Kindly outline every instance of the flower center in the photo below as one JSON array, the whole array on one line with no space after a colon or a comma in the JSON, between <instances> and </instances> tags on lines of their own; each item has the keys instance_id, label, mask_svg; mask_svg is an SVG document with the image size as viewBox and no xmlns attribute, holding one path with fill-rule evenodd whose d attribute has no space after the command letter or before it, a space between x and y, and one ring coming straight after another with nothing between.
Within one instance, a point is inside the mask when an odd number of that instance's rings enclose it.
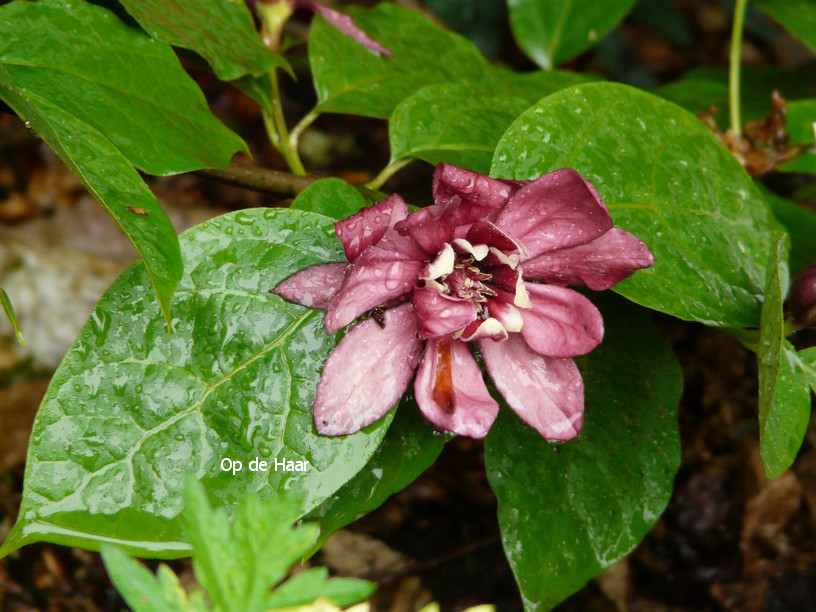
<instances>
[{"instance_id":1,"label":"flower center","mask_svg":"<svg viewBox=\"0 0 816 612\"><path fill-rule=\"evenodd\" d=\"M441 275L436 281L441 285L441 293L472 301L476 304L480 314L483 310L484 305L490 297L494 297L498 294L489 284L493 277L490 273L484 272L479 268L473 255L467 254L458 254L455 260L452 273Z\"/></svg>"}]
</instances>

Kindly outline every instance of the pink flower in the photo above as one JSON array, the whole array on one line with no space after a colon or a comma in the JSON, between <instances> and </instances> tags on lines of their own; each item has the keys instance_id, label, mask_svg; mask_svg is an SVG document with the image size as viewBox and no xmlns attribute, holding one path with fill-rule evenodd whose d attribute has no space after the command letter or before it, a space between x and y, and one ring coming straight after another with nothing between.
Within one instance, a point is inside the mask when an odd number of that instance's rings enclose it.
<instances>
[{"instance_id":1,"label":"pink flower","mask_svg":"<svg viewBox=\"0 0 816 612\"><path fill-rule=\"evenodd\" d=\"M364 314L371 313L347 333L327 359L314 401L314 417L318 432L329 435L351 434L383 417L403 395L415 373L414 394L423 414L436 428L475 438L484 437L498 414L498 405L489 393L469 343L477 346L495 386L516 413L548 440L567 440L577 435L583 420L583 380L572 358L590 352L603 338L602 315L586 297L564 286L583 285L595 290L606 289L655 261L649 248L633 235L613 226L609 212L594 187L571 168L561 169L531 181L501 181L442 163L436 169L433 186L434 205L412 214L397 194L334 224L349 263L313 265L283 281L274 291L286 299L313 308L325 309L325 328L332 334Z\"/></svg>"}]
</instances>

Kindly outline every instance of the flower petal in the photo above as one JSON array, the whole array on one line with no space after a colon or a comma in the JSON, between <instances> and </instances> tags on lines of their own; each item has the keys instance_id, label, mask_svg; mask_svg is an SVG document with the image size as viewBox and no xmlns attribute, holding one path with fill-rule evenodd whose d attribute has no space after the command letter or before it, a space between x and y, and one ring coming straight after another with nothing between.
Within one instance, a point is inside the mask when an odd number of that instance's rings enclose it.
<instances>
[{"instance_id":1,"label":"flower petal","mask_svg":"<svg viewBox=\"0 0 816 612\"><path fill-rule=\"evenodd\" d=\"M398 401L408 386L421 355L422 342L417 336L416 318L411 306L407 304L386 311L382 329L373 319L369 319L352 328L334 349L325 363L314 401L314 416L317 432L326 435L345 435L353 433L383 417Z\"/></svg>"},{"instance_id":2,"label":"flower petal","mask_svg":"<svg viewBox=\"0 0 816 612\"><path fill-rule=\"evenodd\" d=\"M473 321L458 335L454 334L454 337L466 342L485 339L490 339L497 342L507 339L508 335L507 331L497 318L489 317L485 319Z\"/></svg>"},{"instance_id":3,"label":"flower petal","mask_svg":"<svg viewBox=\"0 0 816 612\"><path fill-rule=\"evenodd\" d=\"M526 257L531 258L547 252L579 245L591 241L609 230L612 226L612 220L604 204L593 187L572 168L564 168L545 175L526 184L513 195L496 220L496 225L523 245L526 251Z\"/></svg>"},{"instance_id":4,"label":"flower petal","mask_svg":"<svg viewBox=\"0 0 816 612\"><path fill-rule=\"evenodd\" d=\"M519 245L508 235L494 224L483 219L474 222L470 227L466 235L466 239L473 244L483 244L499 250L507 255L520 252Z\"/></svg>"},{"instance_id":5,"label":"flower petal","mask_svg":"<svg viewBox=\"0 0 816 612\"><path fill-rule=\"evenodd\" d=\"M380 241L388 229L396 222L392 218L403 213L397 221L403 219L407 213L407 206L400 196L395 194L373 205L362 209L353 215L334 224L337 238L341 241L348 261L353 262L364 250Z\"/></svg>"},{"instance_id":6,"label":"flower petal","mask_svg":"<svg viewBox=\"0 0 816 612\"><path fill-rule=\"evenodd\" d=\"M293 4L297 8L301 7L320 14L334 27L341 32L369 50L376 55L382 55L391 56L392 52L375 40L371 38L358 26L354 22L350 16L332 9L318 2L311 0L294 0Z\"/></svg>"},{"instance_id":7,"label":"flower petal","mask_svg":"<svg viewBox=\"0 0 816 612\"><path fill-rule=\"evenodd\" d=\"M492 178L448 164L442 163L436 167L433 180L433 196L435 204L448 207L453 215L455 225L464 225L489 216L499 211L506 203L516 188L513 184Z\"/></svg>"},{"instance_id":8,"label":"flower petal","mask_svg":"<svg viewBox=\"0 0 816 612\"><path fill-rule=\"evenodd\" d=\"M521 331L523 327L523 319L518 308L509 302L496 300L489 300L488 305L489 315L499 321L508 333L516 333Z\"/></svg>"},{"instance_id":9,"label":"flower petal","mask_svg":"<svg viewBox=\"0 0 816 612\"><path fill-rule=\"evenodd\" d=\"M498 404L490 395L485 385L481 371L467 345L457 340L429 340L426 344L423 360L419 367L414 385L416 400L423 415L437 428L473 438L484 438L498 414Z\"/></svg>"},{"instance_id":10,"label":"flower petal","mask_svg":"<svg viewBox=\"0 0 816 612\"><path fill-rule=\"evenodd\" d=\"M525 277L558 285L584 285L593 290L605 290L633 274L636 270L649 267L654 263L654 256L648 247L634 235L619 228L613 228L594 240L585 244L544 254L524 262L523 267Z\"/></svg>"},{"instance_id":11,"label":"flower petal","mask_svg":"<svg viewBox=\"0 0 816 612\"><path fill-rule=\"evenodd\" d=\"M478 346L490 377L509 405L521 418L548 440L569 440L577 435L582 425L584 408L583 381L575 363L569 359L542 356L531 349L520 335L515 334L503 342L481 341Z\"/></svg>"},{"instance_id":12,"label":"flower petal","mask_svg":"<svg viewBox=\"0 0 816 612\"><path fill-rule=\"evenodd\" d=\"M529 346L535 351L544 355L556 357L572 357L585 354L594 349L602 340L604 331L603 320L599 311L586 297L575 291L557 286L525 283L532 307L521 311L523 322L521 333Z\"/></svg>"},{"instance_id":13,"label":"flower petal","mask_svg":"<svg viewBox=\"0 0 816 612\"><path fill-rule=\"evenodd\" d=\"M445 336L463 328L474 320L478 314L474 302L444 295L432 287L422 287L414 289L413 298L413 304L419 321L420 333L423 337L430 338Z\"/></svg>"},{"instance_id":14,"label":"flower petal","mask_svg":"<svg viewBox=\"0 0 816 612\"><path fill-rule=\"evenodd\" d=\"M409 236L428 254L435 255L444 244L452 241L454 237L454 225L451 215L447 213L445 207L438 205L432 205L412 213L405 219L395 225L395 229L403 236Z\"/></svg>"},{"instance_id":15,"label":"flower petal","mask_svg":"<svg viewBox=\"0 0 816 612\"><path fill-rule=\"evenodd\" d=\"M330 263L328 264L317 264L306 268L290 276L275 287L271 292L279 295L288 301L311 308L320 309L326 309L329 302L339 291L345 278L345 271L348 265L344 263Z\"/></svg>"},{"instance_id":16,"label":"flower petal","mask_svg":"<svg viewBox=\"0 0 816 612\"><path fill-rule=\"evenodd\" d=\"M411 260L385 260L365 261L365 252L357 262L348 266L345 283L328 305L324 321L328 333L334 333L367 311L381 305L410 291L416 283L424 266L424 262Z\"/></svg>"},{"instance_id":17,"label":"flower petal","mask_svg":"<svg viewBox=\"0 0 816 612\"><path fill-rule=\"evenodd\" d=\"M447 276L453 272L456 260L456 254L452 246L446 243L432 262L430 262L423 272L422 279L435 280L443 276Z\"/></svg>"}]
</instances>

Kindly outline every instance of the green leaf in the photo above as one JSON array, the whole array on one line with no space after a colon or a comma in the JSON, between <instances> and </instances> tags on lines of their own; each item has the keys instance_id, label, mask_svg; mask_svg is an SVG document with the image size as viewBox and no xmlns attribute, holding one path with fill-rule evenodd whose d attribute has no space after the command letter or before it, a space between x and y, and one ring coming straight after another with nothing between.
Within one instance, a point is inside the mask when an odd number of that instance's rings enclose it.
<instances>
[{"instance_id":1,"label":"green leaf","mask_svg":"<svg viewBox=\"0 0 816 612\"><path fill-rule=\"evenodd\" d=\"M264 498L288 491L304 495L304 513L314 508L362 469L381 441L390 422L390 416L351 437L324 437L314 431L311 406L323 363L338 338L325 334L321 313L290 304L268 292L282 280L310 264L344 260L329 218L302 210L254 209L218 217L181 235L185 274L173 300L175 334L165 334L157 306L143 294L147 278L142 264L133 265L107 290L54 376L35 420L29 451L21 514L0 555L36 540L97 549L100 542L115 542L133 554L150 557L171 557L189 554L180 521L182 482L190 471L205 484L212 499L228 508L248 491ZM279 459L310 461L306 472L250 471L249 462L255 457L270 462ZM220 470L223 458L243 461L243 470L234 474Z\"/></svg>"},{"instance_id":2,"label":"green leaf","mask_svg":"<svg viewBox=\"0 0 816 612\"><path fill-rule=\"evenodd\" d=\"M355 114L386 119L399 102L425 85L471 80L478 83L492 69L476 47L467 39L443 29L423 16L393 3L381 3L369 11L353 7L348 12L369 36L385 45L393 53L392 57L377 56L334 28L322 17L314 18L309 37L309 58L320 111Z\"/></svg>"},{"instance_id":3,"label":"green leaf","mask_svg":"<svg viewBox=\"0 0 816 612\"><path fill-rule=\"evenodd\" d=\"M636 0L509 0L511 30L518 44L532 60L545 69L550 69L567 59L589 48L601 40L634 6Z\"/></svg>"},{"instance_id":4,"label":"green leaf","mask_svg":"<svg viewBox=\"0 0 816 612\"><path fill-rule=\"evenodd\" d=\"M448 438L432 429L423 419L414 399L407 395L401 402L393 422L382 443L364 468L353 478L309 514L307 518L319 522L321 526L321 537L318 544L322 544L331 534L377 508L393 494L399 492L410 484L436 460Z\"/></svg>"},{"instance_id":5,"label":"green leaf","mask_svg":"<svg viewBox=\"0 0 816 612\"><path fill-rule=\"evenodd\" d=\"M318 213L337 220L346 218L357 212L371 203L352 185L338 178L327 178L316 181L299 194L290 208Z\"/></svg>"},{"instance_id":6,"label":"green leaf","mask_svg":"<svg viewBox=\"0 0 816 612\"><path fill-rule=\"evenodd\" d=\"M816 214L807 208L779 195L774 193L760 185L760 188L774 215L787 231L791 240L791 246L789 260L791 273L796 273L816 261Z\"/></svg>"},{"instance_id":7,"label":"green leaf","mask_svg":"<svg viewBox=\"0 0 816 612\"><path fill-rule=\"evenodd\" d=\"M111 580L119 593L134 612L186 612L193 609L182 586L174 573L164 563L160 566L158 578L140 563L115 546L103 544L100 549L105 567Z\"/></svg>"},{"instance_id":8,"label":"green leaf","mask_svg":"<svg viewBox=\"0 0 816 612\"><path fill-rule=\"evenodd\" d=\"M813 50L816 51L816 0L756 0L756 4L761 10L769 15L789 31L798 37Z\"/></svg>"},{"instance_id":9,"label":"green leaf","mask_svg":"<svg viewBox=\"0 0 816 612\"><path fill-rule=\"evenodd\" d=\"M18 341L22 346L26 346L26 342L19 326L13 305L4 289L0 288L0 302L7 317L12 326Z\"/></svg>"},{"instance_id":10,"label":"green leaf","mask_svg":"<svg viewBox=\"0 0 816 612\"><path fill-rule=\"evenodd\" d=\"M550 609L633 549L649 530L669 502L674 477L681 461L676 411L682 390L682 375L676 359L654 328L646 312L618 300L604 300L602 307L606 330L605 340L596 350L579 361L585 387L586 414L580 437L559 445L548 443L504 405L486 440L486 473L499 501L498 513L504 548L518 581L526 609Z\"/></svg>"},{"instance_id":11,"label":"green leaf","mask_svg":"<svg viewBox=\"0 0 816 612\"><path fill-rule=\"evenodd\" d=\"M807 146L808 150L790 161L782 165L779 169L788 172L799 172L816 174L816 153L812 150L816 144L816 99L793 100L787 106L787 130L791 143Z\"/></svg>"},{"instance_id":12,"label":"green leaf","mask_svg":"<svg viewBox=\"0 0 816 612\"><path fill-rule=\"evenodd\" d=\"M302 512L300 502L290 494L263 500L256 495L246 494L239 504L231 523L224 508L211 508L202 484L191 479L186 485L184 514L187 526L188 539L193 548L193 567L198 581L207 591L216 609L227 610L261 611L268 608L269 590L283 579L290 568L304 557L319 534L319 528L315 525L292 526Z\"/></svg>"},{"instance_id":13,"label":"green leaf","mask_svg":"<svg viewBox=\"0 0 816 612\"><path fill-rule=\"evenodd\" d=\"M145 30L153 38L167 44L192 50L207 60L218 77L223 80L233 80L246 75L260 76L275 67L288 68L288 62L280 55L263 44L255 28L251 14L245 3L228 0L119 0L127 11Z\"/></svg>"},{"instance_id":14,"label":"green leaf","mask_svg":"<svg viewBox=\"0 0 816 612\"><path fill-rule=\"evenodd\" d=\"M355 579L343 578L328 579L328 569L324 567L315 567L304 571L294 576L275 590L267 599L267 607L271 609L296 607L309 604L322 597L328 599L338 606L348 606L366 599L374 592L377 586L373 583Z\"/></svg>"},{"instance_id":15,"label":"green leaf","mask_svg":"<svg viewBox=\"0 0 816 612\"><path fill-rule=\"evenodd\" d=\"M770 478L778 477L792 464L804 439L810 414L810 381L801 368L794 348L784 337L784 320L783 303L789 284L787 260L788 248L788 235L781 234L774 243L774 248L768 266L768 276L761 317L760 338L757 353L759 376L759 417L760 451L766 476Z\"/></svg>"},{"instance_id":16,"label":"green leaf","mask_svg":"<svg viewBox=\"0 0 816 612\"><path fill-rule=\"evenodd\" d=\"M814 393L816 393L816 346L799 352L797 355L800 361L800 365Z\"/></svg>"},{"instance_id":17,"label":"green leaf","mask_svg":"<svg viewBox=\"0 0 816 612\"><path fill-rule=\"evenodd\" d=\"M13 2L0 9L0 84L37 108L41 99L58 108L75 123L85 125L85 131L97 132L134 165L150 174L164 175L226 165L236 151L247 150L244 142L213 116L202 93L184 70L170 47L152 40L141 31L126 25L106 9L78 0L43 0L39 2ZM92 158L91 151L83 162L99 164L103 159ZM49 121L52 114L50 107L40 111ZM17 111L13 101L5 100Z\"/></svg>"},{"instance_id":18,"label":"green leaf","mask_svg":"<svg viewBox=\"0 0 816 612\"><path fill-rule=\"evenodd\" d=\"M563 88L590 80L587 76L560 71L528 73L524 74L495 69L487 80L477 84L440 84L427 86L402 101L392 113L389 123L392 163L408 157L415 157L434 164L444 161L482 173L488 172L495 147L506 130L520 114L538 100Z\"/></svg>"},{"instance_id":19,"label":"green leaf","mask_svg":"<svg viewBox=\"0 0 816 612\"><path fill-rule=\"evenodd\" d=\"M635 302L678 317L712 325L755 327L759 320L760 298L764 290L769 233L779 228L756 186L740 165L697 118L671 103L627 86L608 83L593 83L569 88L548 97L519 117L503 136L495 153L491 174L501 178L530 179L561 167L573 167L594 184L609 208L616 224L644 239L655 254L657 264L616 285L615 290Z\"/></svg>"}]
</instances>

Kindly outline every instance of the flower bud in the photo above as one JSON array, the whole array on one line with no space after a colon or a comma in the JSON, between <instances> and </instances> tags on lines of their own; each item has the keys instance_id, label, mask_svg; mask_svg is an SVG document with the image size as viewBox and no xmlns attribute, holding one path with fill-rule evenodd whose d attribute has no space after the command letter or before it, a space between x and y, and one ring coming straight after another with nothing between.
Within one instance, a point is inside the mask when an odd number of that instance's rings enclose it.
<instances>
[{"instance_id":1,"label":"flower bud","mask_svg":"<svg viewBox=\"0 0 816 612\"><path fill-rule=\"evenodd\" d=\"M790 306L794 318L797 323L803 326L812 326L816 325L816 264L811 264L805 268L798 274L794 280L792 289Z\"/></svg>"}]
</instances>

